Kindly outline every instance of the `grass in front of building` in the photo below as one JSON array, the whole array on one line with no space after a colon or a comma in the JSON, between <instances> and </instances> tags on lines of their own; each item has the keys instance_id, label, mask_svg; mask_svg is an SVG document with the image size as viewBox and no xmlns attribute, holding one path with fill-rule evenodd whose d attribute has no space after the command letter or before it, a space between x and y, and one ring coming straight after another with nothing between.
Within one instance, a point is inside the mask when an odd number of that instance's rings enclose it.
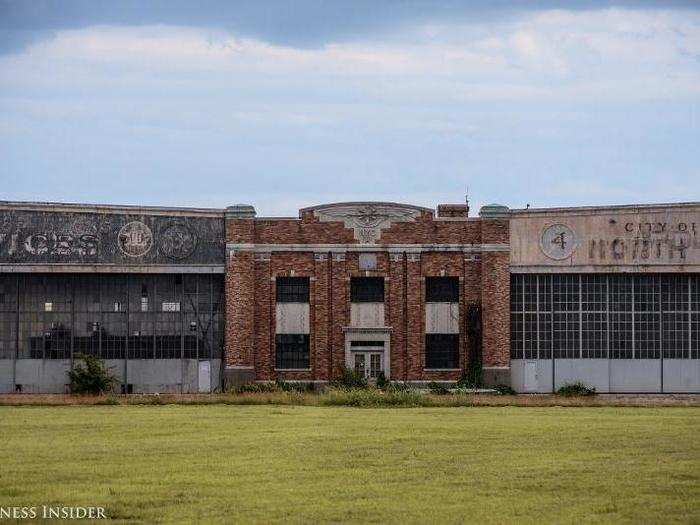
<instances>
[{"instance_id":1,"label":"grass in front of building","mask_svg":"<svg viewBox=\"0 0 700 525\"><path fill-rule=\"evenodd\" d=\"M421 408L400 410L294 406L119 406L0 407L0 458L0 506L64 505L104 506L108 516L121 521L164 522L378 522L399 523L686 522L700 522L700 408L519 408L515 407Z\"/></svg>"}]
</instances>

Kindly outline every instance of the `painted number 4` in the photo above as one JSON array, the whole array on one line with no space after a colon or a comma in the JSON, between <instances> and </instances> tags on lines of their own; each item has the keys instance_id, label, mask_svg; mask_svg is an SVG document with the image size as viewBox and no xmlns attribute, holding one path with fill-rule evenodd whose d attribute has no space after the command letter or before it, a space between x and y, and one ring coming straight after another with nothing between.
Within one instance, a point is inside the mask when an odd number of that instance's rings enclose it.
<instances>
[{"instance_id":1,"label":"painted number 4","mask_svg":"<svg viewBox=\"0 0 700 525\"><path fill-rule=\"evenodd\" d=\"M566 243L567 245L566 236L566 232L560 232L552 238L551 243L558 246L563 252L566 248Z\"/></svg>"}]
</instances>

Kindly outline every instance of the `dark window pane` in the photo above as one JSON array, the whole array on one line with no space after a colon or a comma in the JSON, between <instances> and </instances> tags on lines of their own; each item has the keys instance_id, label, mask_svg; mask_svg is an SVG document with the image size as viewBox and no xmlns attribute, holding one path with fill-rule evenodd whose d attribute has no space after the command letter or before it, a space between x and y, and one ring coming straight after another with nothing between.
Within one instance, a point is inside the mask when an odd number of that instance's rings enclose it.
<instances>
[{"instance_id":1,"label":"dark window pane","mask_svg":"<svg viewBox=\"0 0 700 525\"><path fill-rule=\"evenodd\" d=\"M447 369L458 368L459 364L459 334L426 334L426 369Z\"/></svg>"},{"instance_id":2,"label":"dark window pane","mask_svg":"<svg viewBox=\"0 0 700 525\"><path fill-rule=\"evenodd\" d=\"M384 302L384 278L380 277L353 277L351 280L351 302L359 303L370 302Z\"/></svg>"},{"instance_id":3,"label":"dark window pane","mask_svg":"<svg viewBox=\"0 0 700 525\"><path fill-rule=\"evenodd\" d=\"M449 302L454 303L459 302L459 277L426 277L426 302Z\"/></svg>"},{"instance_id":4,"label":"dark window pane","mask_svg":"<svg viewBox=\"0 0 700 525\"><path fill-rule=\"evenodd\" d=\"M293 303L309 303L309 277L278 277L276 280L276 302Z\"/></svg>"},{"instance_id":5,"label":"dark window pane","mask_svg":"<svg viewBox=\"0 0 700 525\"><path fill-rule=\"evenodd\" d=\"M309 334L278 334L276 337L276 368L281 369L306 369L310 367Z\"/></svg>"}]
</instances>

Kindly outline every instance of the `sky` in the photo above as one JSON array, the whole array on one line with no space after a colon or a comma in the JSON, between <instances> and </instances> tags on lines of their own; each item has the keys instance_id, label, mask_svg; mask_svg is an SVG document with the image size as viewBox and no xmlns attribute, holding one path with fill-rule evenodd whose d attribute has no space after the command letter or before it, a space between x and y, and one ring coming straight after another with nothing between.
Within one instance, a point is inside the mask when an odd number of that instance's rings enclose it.
<instances>
[{"instance_id":1,"label":"sky","mask_svg":"<svg viewBox=\"0 0 700 525\"><path fill-rule=\"evenodd\" d=\"M485 203L535 207L700 201L700 2L517 1L391 0L283 0L262 2L159 0L0 0L0 199L223 208L238 203L254 204L260 216L296 216L300 207L329 202L365 200L395 201L427 206L463 202L467 191L474 213Z\"/></svg>"}]
</instances>

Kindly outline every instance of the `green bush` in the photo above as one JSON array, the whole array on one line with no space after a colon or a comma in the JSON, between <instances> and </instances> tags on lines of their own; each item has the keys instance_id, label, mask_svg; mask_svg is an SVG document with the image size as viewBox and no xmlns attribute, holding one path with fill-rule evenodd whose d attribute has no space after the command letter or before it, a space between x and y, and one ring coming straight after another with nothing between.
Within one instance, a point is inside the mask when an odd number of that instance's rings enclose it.
<instances>
[{"instance_id":1,"label":"green bush","mask_svg":"<svg viewBox=\"0 0 700 525\"><path fill-rule=\"evenodd\" d=\"M480 361L472 361L462 373L456 385L459 388L466 388L471 389L483 387L483 368Z\"/></svg>"},{"instance_id":2,"label":"green bush","mask_svg":"<svg viewBox=\"0 0 700 525\"><path fill-rule=\"evenodd\" d=\"M596 394L596 389L580 381L577 382L567 383L561 386L556 392L556 394L561 396L568 397L593 396Z\"/></svg>"},{"instance_id":3,"label":"green bush","mask_svg":"<svg viewBox=\"0 0 700 525\"><path fill-rule=\"evenodd\" d=\"M385 375L383 371L382 371L378 374L377 378L376 383L377 388L384 389L386 389L390 384Z\"/></svg>"},{"instance_id":4,"label":"green bush","mask_svg":"<svg viewBox=\"0 0 700 525\"><path fill-rule=\"evenodd\" d=\"M427 386L432 394L442 395L446 395L451 393L449 389L443 384L435 382L436 381L431 381Z\"/></svg>"},{"instance_id":5,"label":"green bush","mask_svg":"<svg viewBox=\"0 0 700 525\"><path fill-rule=\"evenodd\" d=\"M88 394L97 395L111 392L116 381L115 377L109 373L104 362L96 356L85 354L76 354L73 368L68 371L68 376L70 384L70 392L76 394Z\"/></svg>"},{"instance_id":6,"label":"green bush","mask_svg":"<svg viewBox=\"0 0 700 525\"><path fill-rule=\"evenodd\" d=\"M493 387L497 392L500 395L516 395L517 393L513 388L508 385L502 384L500 384Z\"/></svg>"},{"instance_id":7,"label":"green bush","mask_svg":"<svg viewBox=\"0 0 700 525\"><path fill-rule=\"evenodd\" d=\"M368 384L364 374L355 371L355 370L345 367L343 367L340 379L334 380L330 385L337 388L353 389L362 388L367 388Z\"/></svg>"}]
</instances>

